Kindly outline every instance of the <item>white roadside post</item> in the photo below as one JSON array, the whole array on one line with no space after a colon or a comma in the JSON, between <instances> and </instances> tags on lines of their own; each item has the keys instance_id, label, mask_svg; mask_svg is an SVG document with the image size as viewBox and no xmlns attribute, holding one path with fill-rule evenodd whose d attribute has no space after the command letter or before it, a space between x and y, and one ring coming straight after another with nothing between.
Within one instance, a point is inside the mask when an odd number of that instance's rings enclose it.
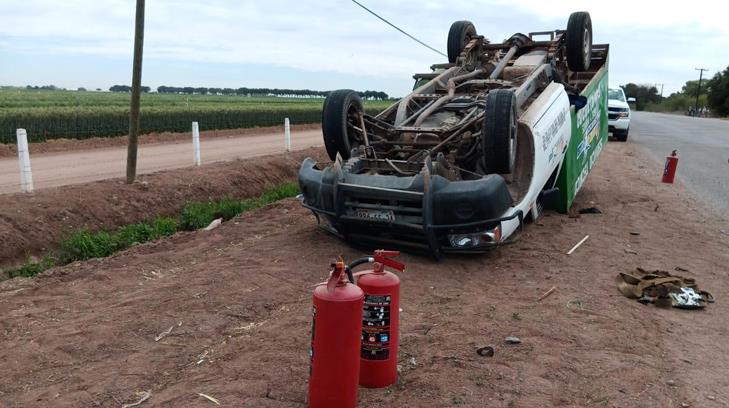
<instances>
[{"instance_id":1,"label":"white roadside post","mask_svg":"<svg viewBox=\"0 0 729 408\"><path fill-rule=\"evenodd\" d=\"M17 146L18 152L21 183L21 190L26 193L33 193L33 183L29 153L28 141L27 140L27 134L25 129L17 129L16 133L17 139Z\"/></svg>"},{"instance_id":2,"label":"white roadside post","mask_svg":"<svg viewBox=\"0 0 729 408\"><path fill-rule=\"evenodd\" d=\"M285 138L285 150L288 152L292 151L291 150L291 140L290 127L290 123L289 118L285 118L284 128Z\"/></svg>"},{"instance_id":3,"label":"white roadside post","mask_svg":"<svg viewBox=\"0 0 729 408\"><path fill-rule=\"evenodd\" d=\"M192 131L193 153L194 166L200 166L201 164L200 146L199 133L199 127L198 122L194 121L196 122L192 122Z\"/></svg>"}]
</instances>

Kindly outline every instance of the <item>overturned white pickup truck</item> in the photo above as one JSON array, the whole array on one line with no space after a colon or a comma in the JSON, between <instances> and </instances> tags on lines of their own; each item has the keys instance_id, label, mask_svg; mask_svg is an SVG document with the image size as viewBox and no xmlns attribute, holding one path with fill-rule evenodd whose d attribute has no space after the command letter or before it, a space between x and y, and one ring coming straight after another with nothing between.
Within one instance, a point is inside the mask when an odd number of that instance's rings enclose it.
<instances>
[{"instance_id":1,"label":"overturned white pickup truck","mask_svg":"<svg viewBox=\"0 0 729 408\"><path fill-rule=\"evenodd\" d=\"M572 13L566 30L517 34L497 45L478 35L472 23L460 20L452 25L448 37L448 63L434 65L430 73L415 75L416 90L376 116L365 115L359 96L352 90L333 91L326 99L323 112L324 144L333 163L322 164L306 158L300 169L299 180L304 206L312 210L323 228L357 245L398 247L407 250L428 252L438 256L445 252L478 252L504 243L529 220L539 216L544 207L566 211L607 139L607 85L608 45L593 45L591 19L587 12Z\"/></svg>"}]
</instances>

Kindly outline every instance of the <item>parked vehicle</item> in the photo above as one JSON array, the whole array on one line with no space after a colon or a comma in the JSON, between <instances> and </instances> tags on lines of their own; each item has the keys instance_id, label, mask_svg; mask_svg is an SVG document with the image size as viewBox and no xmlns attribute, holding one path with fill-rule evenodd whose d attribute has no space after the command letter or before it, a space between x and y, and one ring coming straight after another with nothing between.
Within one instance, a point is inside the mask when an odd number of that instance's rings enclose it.
<instances>
[{"instance_id":1,"label":"parked vehicle","mask_svg":"<svg viewBox=\"0 0 729 408\"><path fill-rule=\"evenodd\" d=\"M325 165L306 158L298 174L304 206L312 210L323 228L357 245L396 247L440 255L446 252L479 252L507 242L530 219L536 219L545 207L566 211L598 156L607 135L607 79L608 45L592 45L592 22L587 12L572 13L566 30L514 34L503 43L491 43L468 21L456 21L448 33L448 63L434 65L428 73L414 75L418 86L413 92L376 116L365 115L359 96L352 90L333 91L325 101L322 119L325 147L333 163Z\"/></svg>"},{"instance_id":2,"label":"parked vehicle","mask_svg":"<svg viewBox=\"0 0 729 408\"><path fill-rule=\"evenodd\" d=\"M629 104L622 89L618 88L612 89L612 88L608 90L608 131L613 134L617 140L624 142L628 140L630 121L630 114L631 112Z\"/></svg>"}]
</instances>

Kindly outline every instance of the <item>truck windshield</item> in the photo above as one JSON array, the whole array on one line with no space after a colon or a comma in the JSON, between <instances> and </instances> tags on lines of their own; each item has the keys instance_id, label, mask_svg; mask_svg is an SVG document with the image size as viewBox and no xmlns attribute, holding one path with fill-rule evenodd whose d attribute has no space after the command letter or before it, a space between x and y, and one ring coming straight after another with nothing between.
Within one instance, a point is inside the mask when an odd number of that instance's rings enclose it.
<instances>
[{"instance_id":1,"label":"truck windshield","mask_svg":"<svg viewBox=\"0 0 729 408\"><path fill-rule=\"evenodd\" d=\"M618 100L624 102L625 102L623 91L614 89L609 89L608 92L608 99L611 100Z\"/></svg>"}]
</instances>

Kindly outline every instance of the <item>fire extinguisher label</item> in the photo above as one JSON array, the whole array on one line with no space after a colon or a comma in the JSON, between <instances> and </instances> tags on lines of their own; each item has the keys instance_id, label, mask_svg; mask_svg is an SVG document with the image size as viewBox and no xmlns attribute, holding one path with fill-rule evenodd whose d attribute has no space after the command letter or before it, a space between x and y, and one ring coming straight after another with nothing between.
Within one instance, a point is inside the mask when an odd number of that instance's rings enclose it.
<instances>
[{"instance_id":1,"label":"fire extinguisher label","mask_svg":"<svg viewBox=\"0 0 729 408\"><path fill-rule=\"evenodd\" d=\"M391 295L365 295L363 313L363 326L362 337L361 358L369 360L385 360L389 359L390 339Z\"/></svg>"},{"instance_id":2,"label":"fire extinguisher label","mask_svg":"<svg viewBox=\"0 0 729 408\"><path fill-rule=\"evenodd\" d=\"M314 351L314 336L315 332L316 314L316 306L313 306L312 311L311 337L311 344L309 350L310 365L309 368L309 376L311 377L313 369Z\"/></svg>"}]
</instances>

